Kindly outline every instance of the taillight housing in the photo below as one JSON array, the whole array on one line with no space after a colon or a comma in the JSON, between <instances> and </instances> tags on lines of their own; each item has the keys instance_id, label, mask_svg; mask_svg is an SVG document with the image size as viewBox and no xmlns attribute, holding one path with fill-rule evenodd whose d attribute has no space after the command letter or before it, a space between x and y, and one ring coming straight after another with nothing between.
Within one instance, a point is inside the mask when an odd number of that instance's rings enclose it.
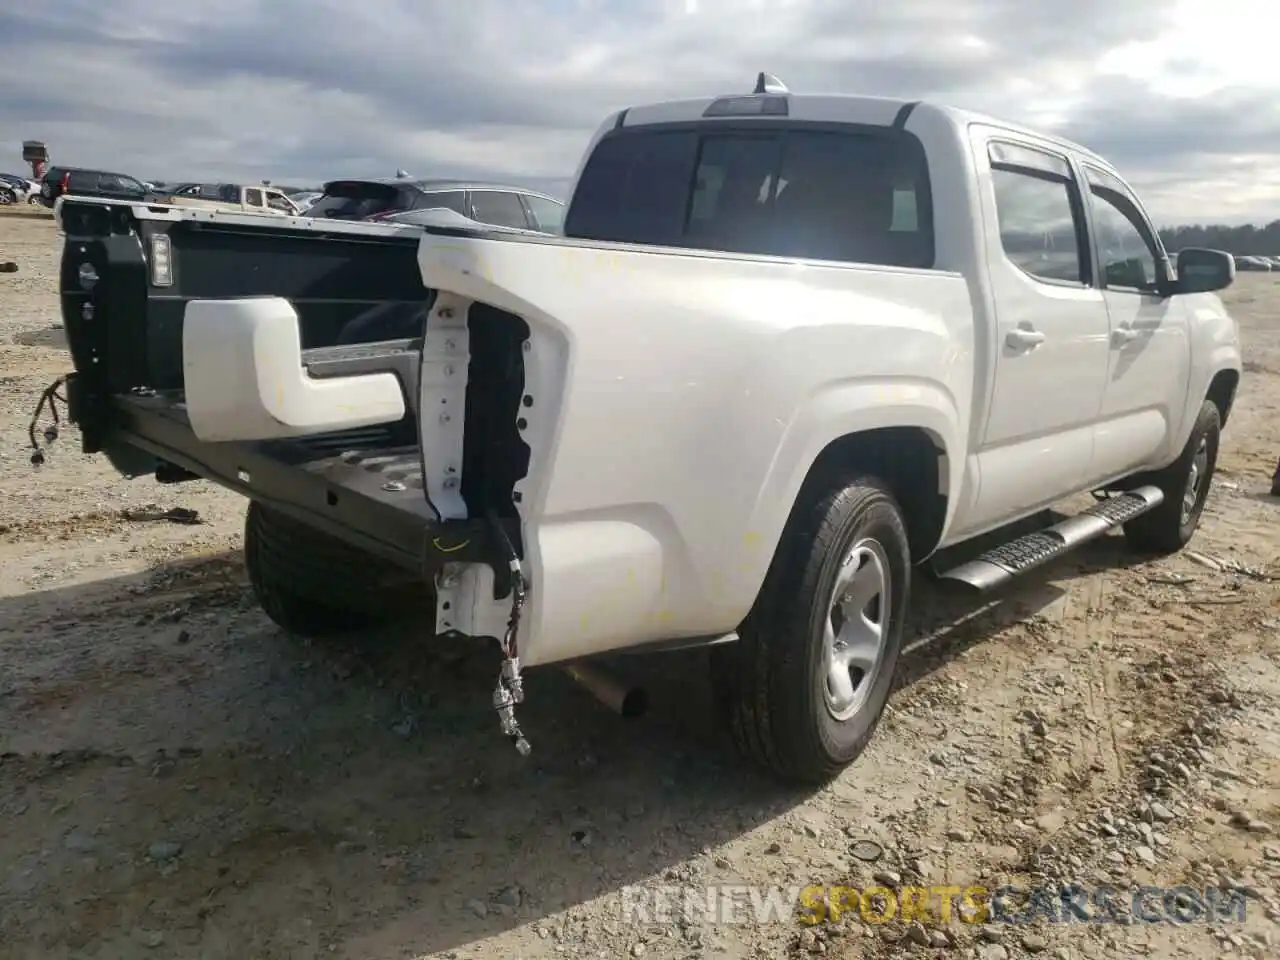
<instances>
[{"instance_id":1,"label":"taillight housing","mask_svg":"<svg viewBox=\"0 0 1280 960\"><path fill-rule=\"evenodd\" d=\"M168 236L164 234L154 234L150 237L151 269L151 281L154 286L161 287L172 286L174 281L171 244Z\"/></svg>"},{"instance_id":2,"label":"taillight housing","mask_svg":"<svg viewBox=\"0 0 1280 960\"><path fill-rule=\"evenodd\" d=\"M62 177L59 184L59 192L65 194L69 189L70 173L66 172Z\"/></svg>"}]
</instances>

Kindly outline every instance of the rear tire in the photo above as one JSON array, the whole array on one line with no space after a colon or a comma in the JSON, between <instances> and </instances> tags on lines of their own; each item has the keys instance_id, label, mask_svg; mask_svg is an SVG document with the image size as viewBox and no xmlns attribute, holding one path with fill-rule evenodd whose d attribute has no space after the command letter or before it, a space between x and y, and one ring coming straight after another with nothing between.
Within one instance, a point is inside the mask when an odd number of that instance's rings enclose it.
<instances>
[{"instance_id":1,"label":"rear tire","mask_svg":"<svg viewBox=\"0 0 1280 960\"><path fill-rule=\"evenodd\" d=\"M1139 551L1158 554L1169 554L1179 551L1192 539L1199 525L1216 466L1221 430L1221 421L1218 407L1211 401L1205 400L1186 445L1177 460L1164 469L1132 478L1126 486L1156 485L1165 495L1159 507L1125 524L1124 531L1130 545Z\"/></svg>"},{"instance_id":2,"label":"rear tire","mask_svg":"<svg viewBox=\"0 0 1280 960\"><path fill-rule=\"evenodd\" d=\"M713 684L728 716L735 745L744 756L780 780L806 784L826 784L859 757L869 741L886 707L900 651L910 578L910 548L900 508L886 486L874 477L829 483L799 504L787 527L756 604L739 631L739 642L712 649Z\"/></svg>"},{"instance_id":3,"label":"rear tire","mask_svg":"<svg viewBox=\"0 0 1280 960\"><path fill-rule=\"evenodd\" d=\"M0 187L0 205L11 205L17 203L17 196L13 191L3 187Z\"/></svg>"},{"instance_id":4,"label":"rear tire","mask_svg":"<svg viewBox=\"0 0 1280 960\"><path fill-rule=\"evenodd\" d=\"M244 552L247 572L254 595L268 617L285 631L305 637L329 636L374 626L393 618L401 610L398 586L394 581L407 579L388 563L315 530L254 500L249 506L245 520ZM428 590L424 584L419 589L425 605Z\"/></svg>"}]
</instances>

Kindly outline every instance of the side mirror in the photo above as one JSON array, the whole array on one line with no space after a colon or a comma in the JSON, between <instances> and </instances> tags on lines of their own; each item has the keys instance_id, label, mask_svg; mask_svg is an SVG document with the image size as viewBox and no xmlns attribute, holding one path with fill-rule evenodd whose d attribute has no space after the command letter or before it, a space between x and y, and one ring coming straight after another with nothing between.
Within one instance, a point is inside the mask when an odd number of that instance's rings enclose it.
<instances>
[{"instance_id":1,"label":"side mirror","mask_svg":"<svg viewBox=\"0 0 1280 960\"><path fill-rule=\"evenodd\" d=\"M1233 283L1236 275L1235 257L1223 251L1201 248L1186 248L1179 252L1176 263L1176 278L1173 285L1173 294L1214 292L1224 289Z\"/></svg>"}]
</instances>

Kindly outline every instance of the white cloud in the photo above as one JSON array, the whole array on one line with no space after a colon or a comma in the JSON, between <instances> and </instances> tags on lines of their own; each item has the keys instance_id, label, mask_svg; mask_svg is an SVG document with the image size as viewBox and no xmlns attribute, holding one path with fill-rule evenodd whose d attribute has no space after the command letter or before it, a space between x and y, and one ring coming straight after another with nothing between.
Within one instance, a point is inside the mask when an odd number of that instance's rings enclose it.
<instances>
[{"instance_id":1,"label":"white cloud","mask_svg":"<svg viewBox=\"0 0 1280 960\"><path fill-rule=\"evenodd\" d=\"M399 166L420 174L545 180L569 177L592 130L610 110L647 101L746 89L759 69L779 74L793 90L929 97L1065 132L1113 157L1161 220L1271 220L1280 192L1280 75L1265 44L1280 32L1280 12L1246 0L1084 0L1053 9L1021 0L904 0L892 5L851 4L844 0L467 0L374 0L359 5L327 0L193 0L165 6L139 0L48 0L0 11L0 128L11 132L14 167L20 138L44 138L58 160L118 168L144 177L318 180L335 175L387 175Z\"/></svg>"}]
</instances>

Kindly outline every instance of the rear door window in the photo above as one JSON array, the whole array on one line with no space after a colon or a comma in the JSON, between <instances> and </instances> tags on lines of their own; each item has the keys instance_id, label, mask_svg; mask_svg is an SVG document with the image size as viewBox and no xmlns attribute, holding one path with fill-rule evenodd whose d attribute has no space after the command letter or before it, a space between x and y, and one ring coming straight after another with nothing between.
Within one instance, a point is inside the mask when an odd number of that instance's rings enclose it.
<instances>
[{"instance_id":1,"label":"rear door window","mask_svg":"<svg viewBox=\"0 0 1280 960\"><path fill-rule=\"evenodd\" d=\"M563 204L550 199L534 195L526 194L523 198L533 221L534 228L548 233L559 234L563 228L565 209Z\"/></svg>"},{"instance_id":2,"label":"rear door window","mask_svg":"<svg viewBox=\"0 0 1280 960\"><path fill-rule=\"evenodd\" d=\"M81 191L95 192L104 188L100 174L88 171L72 171L67 178L67 192L74 193Z\"/></svg>"},{"instance_id":3,"label":"rear door window","mask_svg":"<svg viewBox=\"0 0 1280 960\"><path fill-rule=\"evenodd\" d=\"M470 190L473 218L481 223L527 229L529 225L520 197L515 192L490 190Z\"/></svg>"},{"instance_id":4,"label":"rear door window","mask_svg":"<svg viewBox=\"0 0 1280 960\"><path fill-rule=\"evenodd\" d=\"M584 169L565 222L565 234L576 238L691 247L710 250L921 268L932 266L934 255L931 196L923 147L910 134L880 130L857 131L767 127L729 128L719 126L692 130L639 131L608 137L599 144Z\"/></svg>"},{"instance_id":5,"label":"rear door window","mask_svg":"<svg viewBox=\"0 0 1280 960\"><path fill-rule=\"evenodd\" d=\"M140 196L146 192L141 182L128 176L111 173L102 173L97 175L97 188L106 194L129 196Z\"/></svg>"},{"instance_id":6,"label":"rear door window","mask_svg":"<svg viewBox=\"0 0 1280 960\"><path fill-rule=\"evenodd\" d=\"M245 205L259 207L263 206L263 194L261 190L253 188L249 188L245 190Z\"/></svg>"},{"instance_id":7,"label":"rear door window","mask_svg":"<svg viewBox=\"0 0 1280 960\"><path fill-rule=\"evenodd\" d=\"M465 216L469 216L466 203L465 191L440 191L423 193L416 200L414 209L448 209Z\"/></svg>"}]
</instances>

